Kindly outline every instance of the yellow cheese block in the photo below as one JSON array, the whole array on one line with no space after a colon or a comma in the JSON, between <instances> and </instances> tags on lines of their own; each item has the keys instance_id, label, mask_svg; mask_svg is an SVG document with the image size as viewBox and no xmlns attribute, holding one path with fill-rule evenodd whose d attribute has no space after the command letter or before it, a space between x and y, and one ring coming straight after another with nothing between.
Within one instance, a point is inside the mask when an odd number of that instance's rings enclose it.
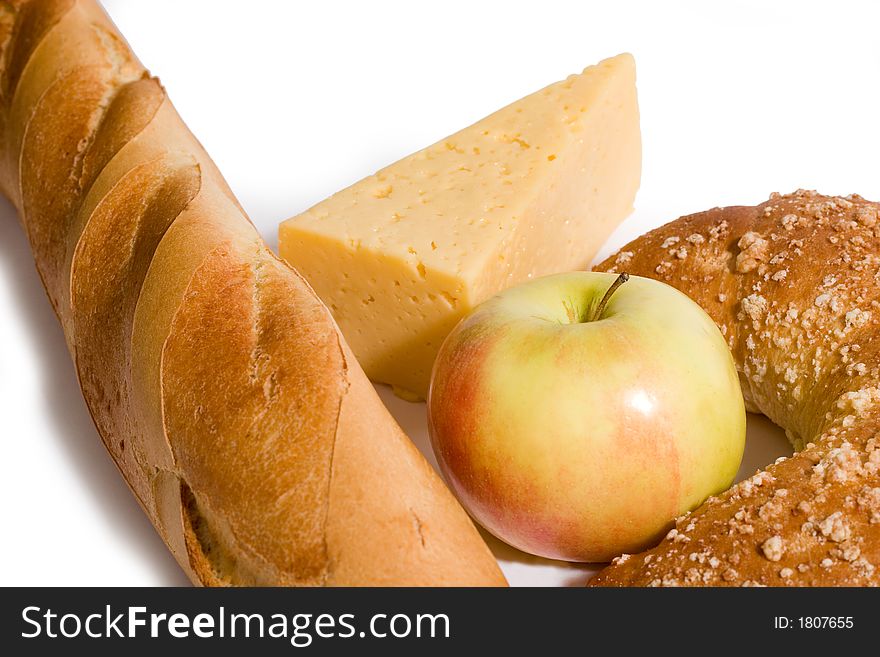
<instances>
[{"instance_id":1,"label":"yellow cheese block","mask_svg":"<svg viewBox=\"0 0 880 657\"><path fill-rule=\"evenodd\" d=\"M512 285L537 276L585 267L614 228L630 213L640 179L641 149L634 60L627 53L607 60L514 103L467 128L364 179L280 226L280 254L304 275L331 310L364 370L374 381L392 384L400 395L425 398L433 363L441 343L457 321L482 300Z\"/></svg>"}]
</instances>

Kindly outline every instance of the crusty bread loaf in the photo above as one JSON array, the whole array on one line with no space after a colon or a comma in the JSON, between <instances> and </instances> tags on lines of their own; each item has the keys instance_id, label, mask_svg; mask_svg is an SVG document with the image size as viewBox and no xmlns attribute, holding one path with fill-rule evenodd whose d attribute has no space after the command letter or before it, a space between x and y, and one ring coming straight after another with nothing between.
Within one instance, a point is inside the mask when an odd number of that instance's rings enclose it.
<instances>
[{"instance_id":1,"label":"crusty bread loaf","mask_svg":"<svg viewBox=\"0 0 880 657\"><path fill-rule=\"evenodd\" d=\"M47 292L61 321L88 405L103 441L144 509L192 581L201 584L338 585L485 585L505 583L496 562L464 512L383 407L326 310L303 279L269 252L206 153L180 120L157 79L149 77L101 9L91 0L14 0L0 5L0 188L18 209Z\"/></svg>"},{"instance_id":2,"label":"crusty bread loaf","mask_svg":"<svg viewBox=\"0 0 880 657\"><path fill-rule=\"evenodd\" d=\"M726 336L738 367L748 409L765 414L785 430L797 453L774 464L683 517L656 548L637 555L620 557L593 580L592 585L880 585L880 339L880 205L855 196L841 198L800 191L788 196L775 195L759 206L716 209L680 219L638 238L596 269L625 271L662 280L685 292L709 313Z\"/></svg>"}]
</instances>

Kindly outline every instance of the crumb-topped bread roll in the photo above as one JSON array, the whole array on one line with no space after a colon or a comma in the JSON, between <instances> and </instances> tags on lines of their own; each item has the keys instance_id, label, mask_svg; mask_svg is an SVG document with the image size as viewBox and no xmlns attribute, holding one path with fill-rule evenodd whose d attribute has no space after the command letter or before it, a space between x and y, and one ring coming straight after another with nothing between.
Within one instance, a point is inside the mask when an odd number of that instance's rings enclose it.
<instances>
[{"instance_id":1,"label":"crumb-topped bread roll","mask_svg":"<svg viewBox=\"0 0 880 657\"><path fill-rule=\"evenodd\" d=\"M633 241L596 268L603 271L624 271L661 280L688 294L710 314L727 339L739 371L748 409L764 414L784 429L796 451L675 521L675 526L656 548L637 555L623 555L594 578L592 585L676 586L681 585L880 585L880 330L880 206L856 196L829 197L805 190L787 196L775 195L759 206L720 208L678 219Z\"/></svg>"}]
</instances>

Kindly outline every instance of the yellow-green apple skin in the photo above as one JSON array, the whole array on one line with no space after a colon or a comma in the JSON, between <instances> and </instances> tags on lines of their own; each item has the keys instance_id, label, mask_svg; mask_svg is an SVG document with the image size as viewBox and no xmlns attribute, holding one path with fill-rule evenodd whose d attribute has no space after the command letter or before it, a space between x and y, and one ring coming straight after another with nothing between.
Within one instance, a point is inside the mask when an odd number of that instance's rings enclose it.
<instances>
[{"instance_id":1,"label":"yellow-green apple skin","mask_svg":"<svg viewBox=\"0 0 880 657\"><path fill-rule=\"evenodd\" d=\"M434 366L428 402L429 428L434 452L448 484L472 516L495 536L522 550L540 556L571 561L606 561L620 553L638 551L657 541L673 519L731 485L743 456L746 421L744 404L732 357L718 328L698 305L675 289L657 281L633 276L613 293L600 316L590 321L616 274L579 272L545 277L508 290L487 301L462 320L444 342Z\"/></svg>"}]
</instances>

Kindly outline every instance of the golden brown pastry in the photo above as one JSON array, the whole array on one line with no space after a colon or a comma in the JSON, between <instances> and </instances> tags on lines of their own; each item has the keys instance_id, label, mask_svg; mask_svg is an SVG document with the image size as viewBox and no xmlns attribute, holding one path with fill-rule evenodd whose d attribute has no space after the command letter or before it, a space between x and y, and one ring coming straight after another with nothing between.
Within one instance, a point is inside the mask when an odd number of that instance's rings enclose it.
<instances>
[{"instance_id":1,"label":"golden brown pastry","mask_svg":"<svg viewBox=\"0 0 880 657\"><path fill-rule=\"evenodd\" d=\"M637 555L623 555L596 576L591 586L760 585L880 585L880 318L880 206L856 196L830 197L803 190L786 196L775 195L759 206L719 208L676 220L637 239L596 268L605 271L624 271L663 280L689 295L711 315L726 336L738 368L748 409L765 414L785 431L797 453L775 463L675 521L675 526L657 547Z\"/></svg>"},{"instance_id":2,"label":"golden brown pastry","mask_svg":"<svg viewBox=\"0 0 880 657\"><path fill-rule=\"evenodd\" d=\"M62 323L88 406L107 448L133 492L191 580L201 584L342 585L503 585L498 565L462 509L386 411L349 350L329 314L305 281L272 255L253 228L209 157L179 118L158 81L147 74L99 6L91 0L14 0L0 5L0 188L18 209L47 292Z\"/></svg>"}]
</instances>

